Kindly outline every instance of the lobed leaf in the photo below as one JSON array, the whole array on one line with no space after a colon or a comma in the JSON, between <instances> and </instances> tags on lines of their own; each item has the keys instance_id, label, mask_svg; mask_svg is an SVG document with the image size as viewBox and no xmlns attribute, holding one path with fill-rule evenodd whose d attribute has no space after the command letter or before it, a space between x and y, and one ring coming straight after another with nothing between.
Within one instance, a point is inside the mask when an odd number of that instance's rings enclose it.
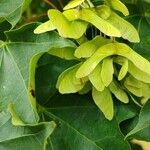
<instances>
[{"instance_id":1,"label":"lobed leaf","mask_svg":"<svg viewBox=\"0 0 150 150\"><path fill-rule=\"evenodd\" d=\"M46 149L47 141L47 140L52 132L53 132L56 126L56 125L53 121L49 122L40 123L36 125L29 125L15 126L11 123L11 119L10 114L9 114L5 112L1 112L0 115L0 149L6 150L10 149L15 150L20 150L33 149L42 150Z\"/></svg>"}]
</instances>

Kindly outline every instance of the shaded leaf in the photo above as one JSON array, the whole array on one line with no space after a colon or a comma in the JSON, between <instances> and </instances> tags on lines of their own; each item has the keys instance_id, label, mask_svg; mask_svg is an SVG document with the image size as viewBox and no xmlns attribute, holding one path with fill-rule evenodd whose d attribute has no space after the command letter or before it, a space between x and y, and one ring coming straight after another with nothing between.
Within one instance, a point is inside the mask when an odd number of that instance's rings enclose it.
<instances>
[{"instance_id":1,"label":"shaded leaf","mask_svg":"<svg viewBox=\"0 0 150 150\"><path fill-rule=\"evenodd\" d=\"M51 122L41 123L37 125L28 125L16 126L12 125L11 120L11 118L9 114L5 112L1 112L0 115L0 149L6 150L10 149L15 150L21 150L32 149L43 150L46 148L47 140L50 135L53 131L56 126L56 125L52 120Z\"/></svg>"},{"instance_id":2,"label":"shaded leaf","mask_svg":"<svg viewBox=\"0 0 150 150\"><path fill-rule=\"evenodd\" d=\"M9 0L5 1L7 0L1 0L0 5L0 17L4 19L5 20L7 20L12 26L12 28L16 25L19 20L20 20L21 16L22 13L29 4L32 1L28 0L24 1L25 0L15 0L13 1Z\"/></svg>"},{"instance_id":3,"label":"shaded leaf","mask_svg":"<svg viewBox=\"0 0 150 150\"><path fill-rule=\"evenodd\" d=\"M127 138L135 137L135 138L139 139L143 139L149 141L150 141L150 133L149 135L150 131L150 119L149 112L150 108L149 110L150 106L150 101L149 99L142 109L139 115L139 119L137 124L134 129L129 132L126 137Z\"/></svg>"},{"instance_id":4,"label":"shaded leaf","mask_svg":"<svg viewBox=\"0 0 150 150\"><path fill-rule=\"evenodd\" d=\"M37 28L37 24L30 24L28 25L23 27L19 29L7 32L7 38L8 36L10 42L8 43L3 43L5 44L1 47L0 54L0 59L1 64L0 73L0 83L1 81L0 91L1 95L0 108L1 111L7 108L8 104L12 103L14 107L14 111L18 114L22 121L26 123L34 123L38 121L38 115L36 111L36 107L35 96L33 93L35 92L34 84L34 80L35 66L39 56L36 55L40 55L44 52L48 51L50 48L55 47L63 47L67 46L67 48L70 44L74 47L72 42L69 41L59 37L56 33L52 32L48 34L44 34L40 36L38 35L34 35L33 31L36 26ZM29 67L31 70L30 78L28 77L29 75ZM31 64L31 59L33 59L32 63ZM25 34L27 36L21 36ZM29 65L30 62L30 67ZM16 85L17 82L17 87Z\"/></svg>"},{"instance_id":5,"label":"shaded leaf","mask_svg":"<svg viewBox=\"0 0 150 150\"><path fill-rule=\"evenodd\" d=\"M40 105L42 105L46 106L50 99L54 96L57 91L56 86L57 80L60 74L68 68L79 62L74 60L70 61L67 61L63 59L48 54L44 54L40 59L37 65L36 74L35 73L36 93L36 99Z\"/></svg>"},{"instance_id":6,"label":"shaded leaf","mask_svg":"<svg viewBox=\"0 0 150 150\"><path fill-rule=\"evenodd\" d=\"M124 120L131 118L135 116L136 112L130 105L117 105L117 110L118 108L117 114L112 121L108 121L99 110L95 106L92 99L87 95L82 96L74 94L72 95L62 95L64 96L57 95L51 99L49 107L45 113L45 117L47 121L53 119L58 120L59 124L58 128L54 131L49 142L49 149L53 148L56 150L60 150L60 149L64 150L68 149L74 150L78 149L97 150L103 149L104 150L116 150L116 148L120 147L124 150L130 150L130 147L127 141L124 141L124 137L120 131L118 124Z\"/></svg>"}]
</instances>

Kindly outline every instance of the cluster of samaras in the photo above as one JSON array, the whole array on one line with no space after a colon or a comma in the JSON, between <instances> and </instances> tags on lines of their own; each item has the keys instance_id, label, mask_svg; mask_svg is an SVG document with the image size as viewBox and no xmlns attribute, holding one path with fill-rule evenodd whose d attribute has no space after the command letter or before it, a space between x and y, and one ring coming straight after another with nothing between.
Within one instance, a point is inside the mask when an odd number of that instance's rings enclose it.
<instances>
[{"instance_id":1,"label":"cluster of samaras","mask_svg":"<svg viewBox=\"0 0 150 150\"><path fill-rule=\"evenodd\" d=\"M132 42L139 42L139 38L138 34L136 30L130 23L123 19L112 10L120 11L125 15L129 15L128 10L125 5L118 0L106 0L103 5L98 6L94 7L92 3L88 0L72 0L64 9L64 13L53 9L48 11L48 15L50 20L45 23L41 24L38 28L35 29L35 33L42 33L48 31L57 30L60 36L67 38L76 39L81 45L68 48L70 47L65 47L62 49L54 48L49 51L50 54L55 55L62 58L75 60L79 63L66 70L59 76L56 87L57 87L60 93L76 93L85 94L91 90L92 90L92 96L96 104L99 108L104 114L107 119L112 120L114 113L114 109L112 95L122 102L128 103L130 98L135 101L134 97L140 97L141 101L146 101L150 96L149 89L150 91L150 65L149 61L145 59L134 51L128 45L114 41L111 37L121 37ZM102 33L110 37L111 39L105 38L99 35L95 36L92 40L88 41L85 37L85 33L88 27L92 26L91 25L96 27Z\"/></svg>"}]
</instances>

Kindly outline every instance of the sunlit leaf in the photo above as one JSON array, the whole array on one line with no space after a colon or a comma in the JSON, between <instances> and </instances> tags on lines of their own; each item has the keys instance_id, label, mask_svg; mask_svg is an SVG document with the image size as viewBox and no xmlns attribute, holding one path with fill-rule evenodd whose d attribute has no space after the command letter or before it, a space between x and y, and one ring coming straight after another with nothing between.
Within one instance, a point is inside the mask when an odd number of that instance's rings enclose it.
<instances>
[{"instance_id":1,"label":"sunlit leaf","mask_svg":"<svg viewBox=\"0 0 150 150\"><path fill-rule=\"evenodd\" d=\"M94 88L93 87L92 94L93 98L95 103L98 107L103 113L105 117L109 120L112 120L114 113L113 102L111 94L108 88L105 88L102 92L98 91Z\"/></svg>"},{"instance_id":2,"label":"sunlit leaf","mask_svg":"<svg viewBox=\"0 0 150 150\"><path fill-rule=\"evenodd\" d=\"M114 71L113 64L113 59L110 57L106 58L105 58L102 63L101 76L102 81L106 87L112 82L113 78Z\"/></svg>"},{"instance_id":3,"label":"sunlit leaf","mask_svg":"<svg viewBox=\"0 0 150 150\"><path fill-rule=\"evenodd\" d=\"M97 66L89 76L88 76L90 81L93 85L98 91L103 91L105 87L103 81L102 82L101 71L102 67L100 63L98 66L97 64Z\"/></svg>"}]
</instances>

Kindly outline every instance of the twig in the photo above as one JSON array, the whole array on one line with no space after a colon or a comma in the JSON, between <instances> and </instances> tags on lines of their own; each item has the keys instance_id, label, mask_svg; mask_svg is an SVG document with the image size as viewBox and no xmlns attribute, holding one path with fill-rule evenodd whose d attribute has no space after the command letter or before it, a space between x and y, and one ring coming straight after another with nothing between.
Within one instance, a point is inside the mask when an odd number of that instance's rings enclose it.
<instances>
[{"instance_id":1,"label":"twig","mask_svg":"<svg viewBox=\"0 0 150 150\"><path fill-rule=\"evenodd\" d=\"M62 0L57 0L59 3L62 9L63 9L64 5L63 6Z\"/></svg>"},{"instance_id":2,"label":"twig","mask_svg":"<svg viewBox=\"0 0 150 150\"><path fill-rule=\"evenodd\" d=\"M54 9L58 9L51 1L47 0L43 0L44 2L48 4Z\"/></svg>"},{"instance_id":3,"label":"twig","mask_svg":"<svg viewBox=\"0 0 150 150\"><path fill-rule=\"evenodd\" d=\"M43 17L47 16L47 13L45 13L40 15L32 17L26 21L29 22L27 23L34 21L35 21Z\"/></svg>"}]
</instances>

